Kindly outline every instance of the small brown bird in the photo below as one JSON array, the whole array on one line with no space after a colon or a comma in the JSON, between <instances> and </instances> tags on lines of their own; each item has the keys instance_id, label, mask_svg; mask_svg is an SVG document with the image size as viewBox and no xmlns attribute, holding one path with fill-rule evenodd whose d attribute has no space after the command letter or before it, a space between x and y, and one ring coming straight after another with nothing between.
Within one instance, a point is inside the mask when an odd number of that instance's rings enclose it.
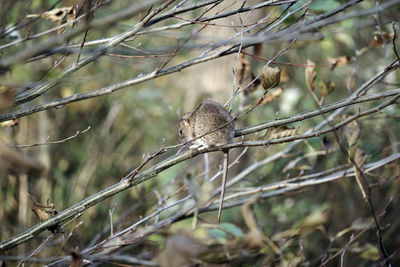
<instances>
[{"instance_id":1,"label":"small brown bird","mask_svg":"<svg viewBox=\"0 0 400 267\"><path fill-rule=\"evenodd\" d=\"M193 141L193 145L190 146L191 149L204 149L210 147L222 145L230 143L233 141L235 130L235 126L231 115L223 106L216 102L211 100L207 100L199 105L193 112L186 113L180 117L180 125L178 130L179 138L181 143L191 141L191 140L200 136L206 135ZM218 222L219 224L222 211L223 201L227 177L229 156L229 151L224 149L224 162L222 184L221 188L220 203L218 214Z\"/></svg>"}]
</instances>

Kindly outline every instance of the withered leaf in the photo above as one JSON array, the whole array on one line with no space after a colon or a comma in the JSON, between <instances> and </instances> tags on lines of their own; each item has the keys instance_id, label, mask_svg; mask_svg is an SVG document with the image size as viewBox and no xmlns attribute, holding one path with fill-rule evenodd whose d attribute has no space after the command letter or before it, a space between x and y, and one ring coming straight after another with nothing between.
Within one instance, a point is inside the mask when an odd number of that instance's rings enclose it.
<instances>
[{"instance_id":1,"label":"withered leaf","mask_svg":"<svg viewBox=\"0 0 400 267\"><path fill-rule=\"evenodd\" d=\"M246 96L247 95L252 92L256 90L259 83L259 79L255 80L257 81L252 81L256 78L252 71L252 67L249 61L245 59L245 55L241 53L239 57L238 67L237 72L237 77L238 83L240 86L245 88L244 92Z\"/></svg>"},{"instance_id":2,"label":"withered leaf","mask_svg":"<svg viewBox=\"0 0 400 267\"><path fill-rule=\"evenodd\" d=\"M379 32L374 32L370 40L369 45L371 47L377 47L382 45L386 42L390 41L393 36L393 33Z\"/></svg>"},{"instance_id":3,"label":"withered leaf","mask_svg":"<svg viewBox=\"0 0 400 267\"><path fill-rule=\"evenodd\" d=\"M242 85L243 84L248 81L251 75L251 66L249 61L245 59L245 56L242 52L239 56L238 66L237 71L237 78L238 84Z\"/></svg>"},{"instance_id":4,"label":"withered leaf","mask_svg":"<svg viewBox=\"0 0 400 267\"><path fill-rule=\"evenodd\" d=\"M269 91L268 93L264 98L261 103L261 105L262 105L266 104L270 102L279 96L284 92L284 89L281 87L278 88L273 90L274 91Z\"/></svg>"},{"instance_id":5,"label":"withered leaf","mask_svg":"<svg viewBox=\"0 0 400 267\"><path fill-rule=\"evenodd\" d=\"M267 139L276 139L291 136L297 134L298 130L298 128L290 128L284 125L276 127L275 127L268 129L267 133L266 134Z\"/></svg>"},{"instance_id":6,"label":"withered leaf","mask_svg":"<svg viewBox=\"0 0 400 267\"><path fill-rule=\"evenodd\" d=\"M33 206L32 210L39 219L40 221L44 221L47 220L57 214L57 212L55 208L55 205L51 203L50 204L48 199L46 206L42 204L37 202L27 193L28 198L32 201ZM48 229L49 230L54 233L63 233L64 231L63 227L59 224L53 226Z\"/></svg>"},{"instance_id":7,"label":"withered leaf","mask_svg":"<svg viewBox=\"0 0 400 267\"><path fill-rule=\"evenodd\" d=\"M67 21L68 15L71 13L69 12L73 12L73 7L71 6L69 7L55 8L55 9L45 12L40 16L43 18L54 22L58 22L61 23Z\"/></svg>"},{"instance_id":8,"label":"withered leaf","mask_svg":"<svg viewBox=\"0 0 400 267\"><path fill-rule=\"evenodd\" d=\"M281 72L280 79L281 83L287 82L289 79L289 77L287 73L285 68L283 67L280 68Z\"/></svg>"},{"instance_id":9,"label":"withered leaf","mask_svg":"<svg viewBox=\"0 0 400 267\"><path fill-rule=\"evenodd\" d=\"M42 18L55 22L57 22L57 25L60 25L66 22L71 22L75 20L77 12L77 4L75 7L73 6L58 8L45 12L41 15ZM58 29L58 34L61 34L65 29L65 27L61 27L63 28Z\"/></svg>"},{"instance_id":10,"label":"withered leaf","mask_svg":"<svg viewBox=\"0 0 400 267\"><path fill-rule=\"evenodd\" d=\"M310 60L307 60L307 65L305 69L305 78L307 86L311 91L314 91L315 89L315 83L317 72L316 74L315 67L315 63Z\"/></svg>"},{"instance_id":11,"label":"withered leaf","mask_svg":"<svg viewBox=\"0 0 400 267\"><path fill-rule=\"evenodd\" d=\"M337 67L341 67L346 65L353 61L354 59L353 57L349 56L339 56L341 57L334 58L328 57L327 59L330 69L332 70Z\"/></svg>"},{"instance_id":12,"label":"withered leaf","mask_svg":"<svg viewBox=\"0 0 400 267\"><path fill-rule=\"evenodd\" d=\"M277 67L272 68L272 67L265 65L262 70L261 77L260 76L261 82L261 83L264 89L267 90L271 88L275 87L279 84L280 80L281 73L279 68Z\"/></svg>"}]
</instances>

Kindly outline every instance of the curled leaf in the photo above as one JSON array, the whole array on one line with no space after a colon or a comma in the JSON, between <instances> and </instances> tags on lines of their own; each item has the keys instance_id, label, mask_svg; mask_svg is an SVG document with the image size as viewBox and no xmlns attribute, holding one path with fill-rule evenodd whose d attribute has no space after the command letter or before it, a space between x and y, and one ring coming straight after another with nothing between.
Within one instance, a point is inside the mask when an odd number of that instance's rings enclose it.
<instances>
[{"instance_id":1,"label":"curled leaf","mask_svg":"<svg viewBox=\"0 0 400 267\"><path fill-rule=\"evenodd\" d=\"M256 90L259 83L259 79L255 80L254 82L255 76L252 71L252 67L249 61L245 59L245 55L241 53L239 57L238 67L237 72L237 77L238 83L240 86L245 88L244 92L246 96L247 95L252 92Z\"/></svg>"},{"instance_id":2,"label":"curled leaf","mask_svg":"<svg viewBox=\"0 0 400 267\"><path fill-rule=\"evenodd\" d=\"M44 205L35 201L29 194L27 194L28 198L32 201L33 206L32 210L39 219L40 221L44 221L49 219L57 214L57 212L55 208L55 205L51 203L50 204L48 200L46 205ZM59 224L57 224L47 229L54 233L63 233L64 231L63 227Z\"/></svg>"},{"instance_id":3,"label":"curled leaf","mask_svg":"<svg viewBox=\"0 0 400 267\"><path fill-rule=\"evenodd\" d=\"M298 130L298 128L290 128L284 125L276 127L275 127L268 129L267 134L266 132L267 139L276 139L291 136L297 134Z\"/></svg>"},{"instance_id":4,"label":"curled leaf","mask_svg":"<svg viewBox=\"0 0 400 267\"><path fill-rule=\"evenodd\" d=\"M271 88L275 87L279 84L280 80L281 73L279 68L277 67L272 68L272 67L266 65L266 66L263 67L260 79L261 79L261 83L264 89L267 90Z\"/></svg>"},{"instance_id":5,"label":"curled leaf","mask_svg":"<svg viewBox=\"0 0 400 267\"><path fill-rule=\"evenodd\" d=\"M45 12L41 15L42 18L55 22L57 22L57 25L60 25L66 22L71 22L75 20L77 12L77 4L75 7L73 6L58 8ZM66 29L63 27L58 30L58 34L60 34Z\"/></svg>"},{"instance_id":6,"label":"curled leaf","mask_svg":"<svg viewBox=\"0 0 400 267\"><path fill-rule=\"evenodd\" d=\"M71 6L69 7L55 8L55 9L45 12L40 16L43 18L50 21L62 23L66 21L67 21L69 15L72 15L73 9L73 7Z\"/></svg>"},{"instance_id":7,"label":"curled leaf","mask_svg":"<svg viewBox=\"0 0 400 267\"><path fill-rule=\"evenodd\" d=\"M261 103L261 105L262 105L266 104L270 102L279 96L284 92L284 89L281 87L278 88L273 90L268 92L268 93L264 98Z\"/></svg>"},{"instance_id":8,"label":"curled leaf","mask_svg":"<svg viewBox=\"0 0 400 267\"><path fill-rule=\"evenodd\" d=\"M381 32L374 32L370 40L369 45L371 47L378 47L382 45L386 42L389 42L394 35L393 33Z\"/></svg>"},{"instance_id":9,"label":"curled leaf","mask_svg":"<svg viewBox=\"0 0 400 267\"><path fill-rule=\"evenodd\" d=\"M315 63L310 60L307 60L307 65L305 69L305 78L307 86L311 91L314 91L315 89L315 83L317 72L316 74L315 67Z\"/></svg>"},{"instance_id":10,"label":"curled leaf","mask_svg":"<svg viewBox=\"0 0 400 267\"><path fill-rule=\"evenodd\" d=\"M337 67L341 67L346 65L353 61L354 59L353 57L349 56L339 56L341 57L334 58L328 57L327 60L331 70L332 70Z\"/></svg>"}]
</instances>

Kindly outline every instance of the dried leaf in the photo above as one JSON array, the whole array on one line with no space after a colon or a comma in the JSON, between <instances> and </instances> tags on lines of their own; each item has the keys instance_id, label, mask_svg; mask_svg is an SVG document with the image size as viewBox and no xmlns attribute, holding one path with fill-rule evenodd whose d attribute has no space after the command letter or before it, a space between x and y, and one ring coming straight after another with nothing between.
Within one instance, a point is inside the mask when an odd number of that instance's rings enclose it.
<instances>
[{"instance_id":1,"label":"dried leaf","mask_svg":"<svg viewBox=\"0 0 400 267\"><path fill-rule=\"evenodd\" d=\"M69 7L55 8L55 9L45 12L41 15L43 19L49 20L55 22L62 23L66 21L70 12L73 12L73 7L71 6Z\"/></svg>"},{"instance_id":2,"label":"dried leaf","mask_svg":"<svg viewBox=\"0 0 400 267\"><path fill-rule=\"evenodd\" d=\"M341 67L346 65L353 61L354 59L353 57L349 56L339 56L341 57L334 58L328 57L327 60L331 70L332 70L337 67Z\"/></svg>"},{"instance_id":3,"label":"dried leaf","mask_svg":"<svg viewBox=\"0 0 400 267\"><path fill-rule=\"evenodd\" d=\"M9 127L13 127L19 124L19 120L20 122L19 118L15 119L6 121L0 122L0 127L4 127L5 128Z\"/></svg>"},{"instance_id":4,"label":"dried leaf","mask_svg":"<svg viewBox=\"0 0 400 267\"><path fill-rule=\"evenodd\" d=\"M289 79L289 77L287 73L285 68L280 68L281 72L280 79L281 83L287 82Z\"/></svg>"},{"instance_id":5,"label":"dried leaf","mask_svg":"<svg viewBox=\"0 0 400 267\"><path fill-rule=\"evenodd\" d=\"M289 128L286 126L282 125L282 126L275 127L268 129L267 134L266 132L267 139L276 139L294 135L297 134L298 130L298 128Z\"/></svg>"},{"instance_id":6,"label":"dried leaf","mask_svg":"<svg viewBox=\"0 0 400 267\"><path fill-rule=\"evenodd\" d=\"M315 67L315 63L310 60L307 60L307 65L305 69L305 76L307 87L312 91L316 90L315 89L315 83L317 72L316 74Z\"/></svg>"},{"instance_id":7,"label":"dried leaf","mask_svg":"<svg viewBox=\"0 0 400 267\"><path fill-rule=\"evenodd\" d=\"M57 22L57 25L60 25L66 22L71 22L75 20L78 6L76 4L75 7L73 6L58 8L48 11L42 14L41 17L47 20L54 21L52 22ZM66 29L63 27L59 29L58 30L58 34L60 34Z\"/></svg>"},{"instance_id":8,"label":"dried leaf","mask_svg":"<svg viewBox=\"0 0 400 267\"><path fill-rule=\"evenodd\" d=\"M238 84L242 85L243 84L248 81L251 76L251 66L249 61L245 59L245 55L241 53L239 57L237 72L237 78Z\"/></svg>"},{"instance_id":9,"label":"dried leaf","mask_svg":"<svg viewBox=\"0 0 400 267\"><path fill-rule=\"evenodd\" d=\"M383 45L385 42L389 42L393 37L393 33L379 32L375 32L371 38L369 44L370 47L377 47Z\"/></svg>"},{"instance_id":10,"label":"dried leaf","mask_svg":"<svg viewBox=\"0 0 400 267\"><path fill-rule=\"evenodd\" d=\"M261 105L262 105L266 104L270 102L279 96L284 92L284 89L281 87L278 88L273 90L274 91L269 91L268 93L264 98L261 103Z\"/></svg>"},{"instance_id":11,"label":"dried leaf","mask_svg":"<svg viewBox=\"0 0 400 267\"><path fill-rule=\"evenodd\" d=\"M237 74L238 84L242 87L247 87L244 91L245 95L247 95L252 92L256 90L258 85L260 81L257 78L257 80L253 82L254 78L255 80L255 75L253 74L251 65L249 61L245 59L245 55L244 54L240 54L239 58Z\"/></svg>"},{"instance_id":12,"label":"dried leaf","mask_svg":"<svg viewBox=\"0 0 400 267\"><path fill-rule=\"evenodd\" d=\"M37 202L27 193L28 198L32 201L33 206L32 210L39 219L40 221L44 221L47 220L57 214L57 212L55 208L55 205L51 203L47 203L46 205L41 204ZM63 233L64 231L63 227L59 224L58 224L47 229L54 233Z\"/></svg>"},{"instance_id":13,"label":"dried leaf","mask_svg":"<svg viewBox=\"0 0 400 267\"><path fill-rule=\"evenodd\" d=\"M280 73L280 69L277 67L272 68L272 67L265 65L262 70L261 77L260 76L261 82L261 83L264 89L267 90L277 86L279 84L281 75Z\"/></svg>"}]
</instances>

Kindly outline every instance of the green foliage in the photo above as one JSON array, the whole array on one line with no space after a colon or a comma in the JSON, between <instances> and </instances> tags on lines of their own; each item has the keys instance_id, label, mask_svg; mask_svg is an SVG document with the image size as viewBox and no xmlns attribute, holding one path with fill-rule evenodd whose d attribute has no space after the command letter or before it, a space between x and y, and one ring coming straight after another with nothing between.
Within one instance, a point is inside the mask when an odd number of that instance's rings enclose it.
<instances>
[{"instance_id":1,"label":"green foliage","mask_svg":"<svg viewBox=\"0 0 400 267\"><path fill-rule=\"evenodd\" d=\"M334 0L314 0L310 6L310 10L313 11L322 12L326 12L336 8L340 7L340 3L338 1Z\"/></svg>"}]
</instances>

